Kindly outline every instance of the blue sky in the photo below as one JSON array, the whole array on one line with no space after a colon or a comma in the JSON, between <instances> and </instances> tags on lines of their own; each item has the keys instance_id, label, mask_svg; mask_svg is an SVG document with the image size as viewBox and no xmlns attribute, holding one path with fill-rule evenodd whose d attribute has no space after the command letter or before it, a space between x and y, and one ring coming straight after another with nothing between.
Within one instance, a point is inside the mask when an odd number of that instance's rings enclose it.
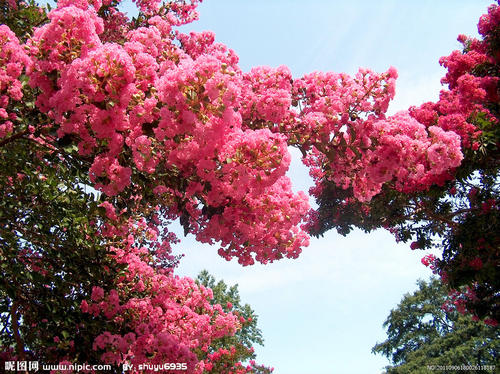
<instances>
[{"instance_id":1,"label":"blue sky","mask_svg":"<svg viewBox=\"0 0 500 374\"><path fill-rule=\"evenodd\" d=\"M425 252L409 250L408 245L397 244L388 232L382 231L366 234L356 231L345 238L331 232L319 239L313 239L298 260L284 260L264 266L242 267L235 262L227 262L217 256L217 248L196 243L192 237L184 238L175 249L177 253L186 253L176 274L195 277L203 268L229 284L238 283L242 300L250 304L259 316L259 324L265 339L265 347L256 346L258 362L275 367L275 374L353 374L380 373L388 361L383 357L371 354L371 346L385 338L382 323L404 294L416 289L417 278L427 278L431 273L419 262ZM392 65L399 71L396 98L390 107L390 113L437 98L444 70L438 64L439 58L460 47L456 39L459 34L476 35L478 17L485 12L490 1L473 0L407 1L396 0L358 1L206 0L200 7L200 20L183 30L213 30L218 41L225 43L239 55L241 68L246 71L257 65L288 65L295 77L317 70L353 73L361 66L384 72ZM296 190L307 190L312 183L296 152L292 152L294 157L289 173Z\"/></svg>"}]
</instances>

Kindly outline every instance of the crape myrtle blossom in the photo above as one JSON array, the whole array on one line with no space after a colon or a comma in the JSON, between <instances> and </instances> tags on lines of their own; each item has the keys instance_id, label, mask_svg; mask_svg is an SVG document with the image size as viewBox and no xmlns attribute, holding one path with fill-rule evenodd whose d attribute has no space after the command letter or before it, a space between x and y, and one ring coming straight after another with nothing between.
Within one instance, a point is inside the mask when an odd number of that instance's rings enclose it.
<instances>
[{"instance_id":1,"label":"crape myrtle blossom","mask_svg":"<svg viewBox=\"0 0 500 374\"><path fill-rule=\"evenodd\" d=\"M13 132L14 126L13 122L17 117L15 113L10 111L9 105L13 101L19 101L23 98L22 84L19 79L24 69L28 67L31 62L25 51L14 33L5 25L0 25L0 118L0 140Z\"/></svg>"},{"instance_id":2,"label":"crape myrtle blossom","mask_svg":"<svg viewBox=\"0 0 500 374\"><path fill-rule=\"evenodd\" d=\"M57 55L54 67L60 72L45 93L50 109L47 114L61 127L57 130L59 138L70 135L78 138L79 155L95 157L89 172L91 181L108 196L116 196L131 184L132 168L148 174L158 173L162 170L176 170L187 182L182 208L188 215L189 230L206 241L210 240L204 231L209 231L215 240L245 248L241 253L254 253L264 261L273 260L270 247L276 245L280 248L278 256L291 255L307 242L306 235L296 228L307 208L305 195L291 195L290 183L279 183L284 190L280 208L276 199L269 200L268 207L289 219L263 222L267 234L275 239L263 241L247 228L230 233L225 230L214 230L213 226L222 223L222 214L236 220L238 215L270 218L255 211L249 204L251 195L260 196L267 191L272 196L273 184L280 178L284 178L289 162L285 139L266 130L248 130L241 136L241 117L238 111L242 83L238 67L229 68L228 63L235 64L237 60L223 48L216 46L212 54L199 54L195 60L189 54L197 55L196 51L214 40L191 34L192 41L182 37L188 53L175 46L171 40L162 40L161 32L153 25L131 31L129 40L123 46L113 43L87 42L93 37L87 24L96 18L91 9L85 23L68 19L72 9L68 6L54 12L64 13L67 24L82 24L86 29L78 41L78 31L72 41L77 49L84 44L87 49L63 61ZM167 44L178 61L177 65L158 53ZM204 214L198 206L200 201L221 213L215 215ZM131 152L134 165L124 165L122 159ZM51 69L46 75L35 69L35 82L42 76L54 75ZM151 183L169 185L158 178L154 178ZM225 206L242 206L229 212ZM155 18L152 23L164 23L168 21ZM81 9L76 7L75 16L80 17ZM234 154L226 154L224 150L234 149ZM245 264L254 262L245 255ZM254 134L256 140L247 144ZM45 108L44 102L40 102L40 107ZM221 153L227 156L220 160ZM51 22L45 28L50 29Z\"/></svg>"},{"instance_id":3,"label":"crape myrtle blossom","mask_svg":"<svg viewBox=\"0 0 500 374\"><path fill-rule=\"evenodd\" d=\"M407 112L400 112L384 120L378 120L370 119L351 123L351 131L355 131L363 137L352 142L349 135L342 133L339 145L343 142L348 151L339 155L331 151L326 155L316 149L305 160L311 168L311 174L318 184L325 180L330 180L344 188L353 187L354 196L359 201L368 201L380 192L384 183L393 182L395 189L404 192L427 188L431 185L452 177L448 172L452 168L459 166L463 157L460 148L460 138L455 132L445 132L441 128L434 126L427 128L409 116ZM317 189L312 192L321 193Z\"/></svg>"}]
</instances>

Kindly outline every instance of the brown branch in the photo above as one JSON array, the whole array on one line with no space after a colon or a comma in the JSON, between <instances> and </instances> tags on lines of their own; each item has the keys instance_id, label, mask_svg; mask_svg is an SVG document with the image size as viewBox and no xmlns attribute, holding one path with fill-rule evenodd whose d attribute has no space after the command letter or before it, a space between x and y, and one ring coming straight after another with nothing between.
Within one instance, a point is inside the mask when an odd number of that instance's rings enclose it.
<instances>
[{"instance_id":1,"label":"brown branch","mask_svg":"<svg viewBox=\"0 0 500 374\"><path fill-rule=\"evenodd\" d=\"M452 229L456 229L460 226L459 225L458 223L442 215L436 214L426 206L420 206L416 207L416 209L424 212L430 220L435 221L437 221L447 225L448 226Z\"/></svg>"},{"instance_id":2,"label":"brown branch","mask_svg":"<svg viewBox=\"0 0 500 374\"><path fill-rule=\"evenodd\" d=\"M24 135L28 134L28 130L24 130L24 131L17 133L7 138L0 141L0 147L3 147L4 145L23 137Z\"/></svg>"}]
</instances>

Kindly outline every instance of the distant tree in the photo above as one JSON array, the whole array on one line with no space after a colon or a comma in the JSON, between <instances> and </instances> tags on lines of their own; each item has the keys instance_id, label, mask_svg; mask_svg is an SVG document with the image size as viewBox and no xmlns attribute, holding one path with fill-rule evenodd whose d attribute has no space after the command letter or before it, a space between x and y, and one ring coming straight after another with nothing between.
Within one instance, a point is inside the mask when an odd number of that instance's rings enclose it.
<instances>
[{"instance_id":1,"label":"distant tree","mask_svg":"<svg viewBox=\"0 0 500 374\"><path fill-rule=\"evenodd\" d=\"M371 352L385 356L391 361L393 366L387 366L387 373L428 373L433 364L436 370L441 366L470 366L470 372L478 373L483 372L493 372L486 370L477 370L479 366L494 365L498 368L500 364L500 359L498 353L500 349L500 339L498 327L486 325L481 321L477 321L469 315L463 315L447 305L451 300L444 285L437 279L433 278L428 282L418 280L419 289L412 294L406 294L396 308L392 310L383 325L387 330L387 340L374 346ZM467 369L460 372L469 372Z\"/></svg>"},{"instance_id":2,"label":"distant tree","mask_svg":"<svg viewBox=\"0 0 500 374\"><path fill-rule=\"evenodd\" d=\"M258 317L249 304L242 304L238 289L238 285L229 286L222 280L218 281L206 270L202 270L195 280L196 283L212 290L213 296L211 301L212 305L220 304L225 313L231 313L239 317L242 327L232 336L225 336L219 339L214 340L206 354L212 354L215 352L228 351L227 360L222 360L216 365L229 366L241 362L250 360L254 374L262 374L271 373L274 369L255 364L254 360L256 357L253 346L255 344L264 345L264 341L262 336L262 332L257 326ZM232 353L230 347L234 347ZM220 366L219 370L223 369Z\"/></svg>"}]
</instances>

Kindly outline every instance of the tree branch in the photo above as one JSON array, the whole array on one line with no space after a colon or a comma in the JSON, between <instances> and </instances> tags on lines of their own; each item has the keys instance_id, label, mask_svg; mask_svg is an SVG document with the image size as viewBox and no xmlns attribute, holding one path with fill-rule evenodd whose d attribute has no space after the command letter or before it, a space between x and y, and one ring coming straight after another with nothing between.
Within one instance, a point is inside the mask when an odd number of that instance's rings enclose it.
<instances>
[{"instance_id":1,"label":"tree branch","mask_svg":"<svg viewBox=\"0 0 500 374\"><path fill-rule=\"evenodd\" d=\"M28 133L28 130L24 130L24 131L17 133L11 136L0 141L0 147L3 147L4 145L21 138Z\"/></svg>"}]
</instances>

